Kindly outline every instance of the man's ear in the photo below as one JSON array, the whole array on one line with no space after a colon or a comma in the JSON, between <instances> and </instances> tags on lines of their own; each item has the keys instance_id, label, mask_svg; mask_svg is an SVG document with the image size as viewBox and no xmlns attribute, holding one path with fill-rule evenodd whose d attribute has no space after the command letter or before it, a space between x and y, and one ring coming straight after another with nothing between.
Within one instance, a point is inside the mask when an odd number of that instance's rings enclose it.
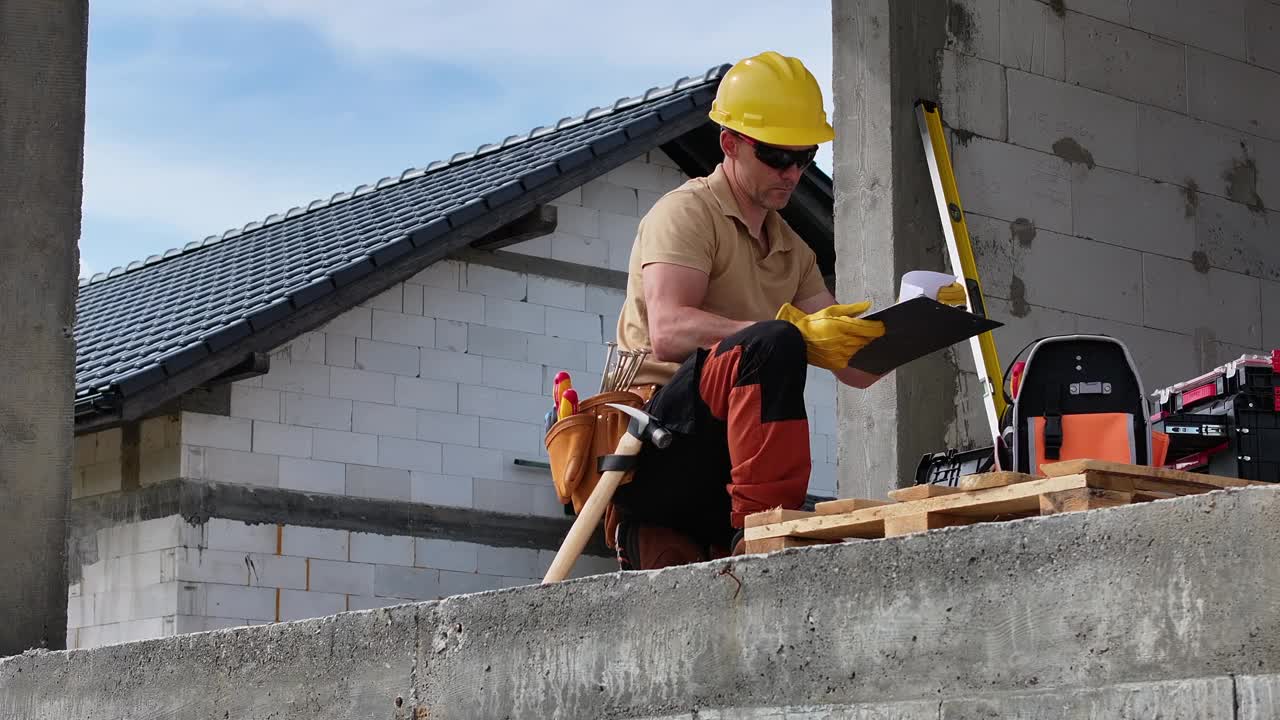
<instances>
[{"instance_id":1,"label":"man's ear","mask_svg":"<svg viewBox=\"0 0 1280 720\"><path fill-rule=\"evenodd\" d=\"M720 136L720 145L725 157L731 157L736 159L736 155L739 144L739 140L733 133L726 129L722 129Z\"/></svg>"}]
</instances>

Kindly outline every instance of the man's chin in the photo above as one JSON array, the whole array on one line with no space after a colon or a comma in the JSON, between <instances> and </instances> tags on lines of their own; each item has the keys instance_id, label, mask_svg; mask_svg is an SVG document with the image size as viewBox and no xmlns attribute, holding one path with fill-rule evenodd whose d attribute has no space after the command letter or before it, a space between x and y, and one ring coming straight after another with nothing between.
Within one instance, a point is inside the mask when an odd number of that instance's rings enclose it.
<instances>
[{"instance_id":1,"label":"man's chin","mask_svg":"<svg viewBox=\"0 0 1280 720\"><path fill-rule=\"evenodd\" d=\"M790 200L792 195L792 191L772 191L765 194L763 205L768 209L773 210L780 210L786 207Z\"/></svg>"}]
</instances>

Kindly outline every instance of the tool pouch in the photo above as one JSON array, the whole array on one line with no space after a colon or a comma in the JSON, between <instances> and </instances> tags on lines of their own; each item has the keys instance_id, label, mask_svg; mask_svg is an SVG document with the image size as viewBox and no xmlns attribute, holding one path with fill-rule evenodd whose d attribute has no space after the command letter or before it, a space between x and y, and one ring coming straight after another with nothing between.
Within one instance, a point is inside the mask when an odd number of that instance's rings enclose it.
<instances>
[{"instance_id":1,"label":"tool pouch","mask_svg":"<svg viewBox=\"0 0 1280 720\"><path fill-rule=\"evenodd\" d=\"M613 454L630 421L629 415L607 405L611 402L640 409L644 402L640 395L629 391L615 391L597 394L580 403L578 412L556 422L546 435L545 442L549 456L553 481L559 501L563 504L573 503L574 512L580 512L604 471L601 467L602 459ZM620 485L630 481L633 473L627 472Z\"/></svg>"}]
</instances>

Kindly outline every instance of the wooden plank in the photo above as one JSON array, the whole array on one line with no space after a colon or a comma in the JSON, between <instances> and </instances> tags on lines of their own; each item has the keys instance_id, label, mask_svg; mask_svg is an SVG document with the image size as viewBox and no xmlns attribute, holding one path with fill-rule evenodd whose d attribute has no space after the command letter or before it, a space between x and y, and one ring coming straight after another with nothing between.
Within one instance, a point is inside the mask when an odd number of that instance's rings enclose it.
<instances>
[{"instance_id":1,"label":"wooden plank","mask_svg":"<svg viewBox=\"0 0 1280 720\"><path fill-rule=\"evenodd\" d=\"M1085 472L1087 486L1092 488L1131 494L1131 502L1143 502L1204 493L1222 489L1215 485L1208 485L1169 480L1162 480L1130 475L1123 475L1093 470L1089 470Z\"/></svg>"},{"instance_id":2,"label":"wooden plank","mask_svg":"<svg viewBox=\"0 0 1280 720\"><path fill-rule=\"evenodd\" d=\"M784 509L779 507L764 511L747 515L744 521L744 528L761 526L779 522L804 518L813 516L815 513L807 511Z\"/></svg>"},{"instance_id":3,"label":"wooden plank","mask_svg":"<svg viewBox=\"0 0 1280 720\"><path fill-rule=\"evenodd\" d=\"M1107 471L1088 469L1084 473L1088 479L1087 486L1103 489L1140 494L1143 500L1148 500L1204 493L1224 489L1216 484L1209 484L1182 480L1150 477L1134 474L1124 474Z\"/></svg>"},{"instance_id":4,"label":"wooden plank","mask_svg":"<svg viewBox=\"0 0 1280 720\"><path fill-rule=\"evenodd\" d=\"M885 519L884 524L884 537L896 537L944 527L973 524L980 521L975 518L936 512L926 512L917 514Z\"/></svg>"},{"instance_id":5,"label":"wooden plank","mask_svg":"<svg viewBox=\"0 0 1280 720\"><path fill-rule=\"evenodd\" d=\"M1006 486L963 492L908 502L902 502L836 515L821 515L745 529L746 539L787 536L834 539L849 537L880 537L885 519L930 512L944 512L950 514L989 519L995 516L1039 512L1039 494L1088 487L1085 474L1042 479Z\"/></svg>"},{"instance_id":6,"label":"wooden plank","mask_svg":"<svg viewBox=\"0 0 1280 720\"><path fill-rule=\"evenodd\" d=\"M996 471L992 472L962 476L959 482L959 487L964 491L997 487L1035 480L1035 477L1027 474L1010 471Z\"/></svg>"},{"instance_id":7,"label":"wooden plank","mask_svg":"<svg viewBox=\"0 0 1280 720\"><path fill-rule=\"evenodd\" d=\"M769 538L750 540L746 540L744 550L746 554L760 554L779 551L796 547L801 547L824 544L831 542L826 540L788 537L773 537Z\"/></svg>"},{"instance_id":8,"label":"wooden plank","mask_svg":"<svg viewBox=\"0 0 1280 720\"><path fill-rule=\"evenodd\" d=\"M965 492L961 488L934 484L921 484L908 487L896 489L888 492L889 497L898 502L905 502L960 493Z\"/></svg>"},{"instance_id":9,"label":"wooden plank","mask_svg":"<svg viewBox=\"0 0 1280 720\"><path fill-rule=\"evenodd\" d=\"M1209 485L1221 488L1274 484L1260 481L1252 481L1229 477L1194 473L1158 467L1134 465L1087 459L1080 459L1053 463L1042 464L1041 468L1047 476L1051 477L1080 474L1089 471L1095 471L1118 475L1180 483L1190 483L1202 485Z\"/></svg>"},{"instance_id":10,"label":"wooden plank","mask_svg":"<svg viewBox=\"0 0 1280 720\"><path fill-rule=\"evenodd\" d=\"M860 498L851 498L820 502L815 504L816 513L822 515L845 513L868 508L889 505L891 501Z\"/></svg>"},{"instance_id":11,"label":"wooden plank","mask_svg":"<svg viewBox=\"0 0 1280 720\"><path fill-rule=\"evenodd\" d=\"M1081 511L1130 504L1133 496L1128 493L1089 487L1042 494L1040 498L1040 507L1042 515Z\"/></svg>"}]
</instances>

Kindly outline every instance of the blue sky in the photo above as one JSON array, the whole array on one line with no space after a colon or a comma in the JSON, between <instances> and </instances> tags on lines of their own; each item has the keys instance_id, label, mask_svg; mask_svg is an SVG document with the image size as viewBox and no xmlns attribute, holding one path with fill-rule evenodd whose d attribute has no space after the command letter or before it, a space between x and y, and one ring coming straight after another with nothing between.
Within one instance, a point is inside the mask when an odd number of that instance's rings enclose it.
<instances>
[{"instance_id":1,"label":"blue sky","mask_svg":"<svg viewBox=\"0 0 1280 720\"><path fill-rule=\"evenodd\" d=\"M91 4L83 228L81 239L82 273L101 272L345 190L585 111L768 48L801 57L820 80L830 113L831 33L829 0L786 3L742 0L731 5L654 0L626 4L563 0L558 2L367 0L359 11L343 0L113 0ZM829 171L830 144L818 161Z\"/></svg>"}]
</instances>

